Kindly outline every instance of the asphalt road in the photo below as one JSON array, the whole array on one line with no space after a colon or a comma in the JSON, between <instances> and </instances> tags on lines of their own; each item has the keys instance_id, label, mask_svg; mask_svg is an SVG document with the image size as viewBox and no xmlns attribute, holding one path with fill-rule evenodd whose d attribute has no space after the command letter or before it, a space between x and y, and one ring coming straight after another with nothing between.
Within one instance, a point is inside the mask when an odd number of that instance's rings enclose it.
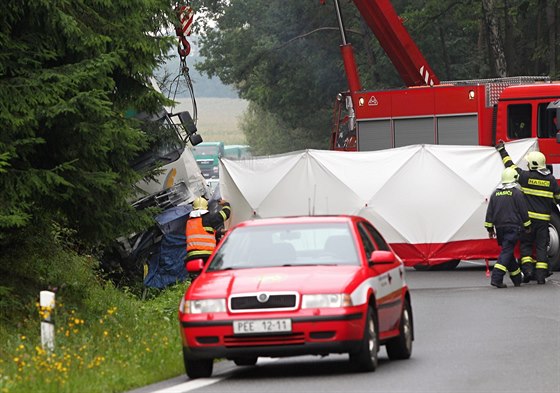
<instances>
[{"instance_id":1,"label":"asphalt road","mask_svg":"<svg viewBox=\"0 0 560 393\"><path fill-rule=\"evenodd\" d=\"M322 392L536 392L560 392L560 272L556 272L543 286L532 283L515 288L498 289L491 287L483 264L462 262L456 270L441 272L423 272L408 269L406 278L411 290L415 329L415 338L411 360L389 361L383 347L380 353L380 365L374 373L355 373L349 366L346 356L338 355L326 357L297 357L281 359L262 359L253 367L238 367L228 360L215 364L213 378L190 381L185 375L138 390L133 393L225 392Z\"/></svg>"}]
</instances>

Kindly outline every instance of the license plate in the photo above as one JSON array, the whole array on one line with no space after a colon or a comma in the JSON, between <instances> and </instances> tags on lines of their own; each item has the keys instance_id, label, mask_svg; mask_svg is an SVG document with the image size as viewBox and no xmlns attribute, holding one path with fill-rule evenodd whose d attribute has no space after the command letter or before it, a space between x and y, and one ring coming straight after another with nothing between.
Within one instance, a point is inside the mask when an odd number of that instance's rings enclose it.
<instances>
[{"instance_id":1,"label":"license plate","mask_svg":"<svg viewBox=\"0 0 560 393\"><path fill-rule=\"evenodd\" d=\"M292 332L291 319L266 319L264 320L248 320L234 321L233 326L234 334L244 334L267 333Z\"/></svg>"}]
</instances>

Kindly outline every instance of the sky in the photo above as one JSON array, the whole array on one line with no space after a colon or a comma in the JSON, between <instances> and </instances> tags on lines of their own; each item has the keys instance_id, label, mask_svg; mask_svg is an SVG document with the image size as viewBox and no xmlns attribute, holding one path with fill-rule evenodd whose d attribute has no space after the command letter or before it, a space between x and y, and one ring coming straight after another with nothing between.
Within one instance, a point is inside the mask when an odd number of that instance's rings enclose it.
<instances>
[{"instance_id":1,"label":"sky","mask_svg":"<svg viewBox=\"0 0 560 393\"><path fill-rule=\"evenodd\" d=\"M205 98L238 98L237 92L229 86L225 85L217 78L209 78L205 75L203 75L196 70L195 64L203 60L199 53L196 43L196 37L192 36L187 39L191 45L191 51L186 59L189 70L189 74L193 83L194 91L196 97ZM165 66L166 71L173 77L177 76L180 70L180 62L176 49L172 50L173 57ZM188 92L184 91L176 95L181 98L188 97Z\"/></svg>"}]
</instances>

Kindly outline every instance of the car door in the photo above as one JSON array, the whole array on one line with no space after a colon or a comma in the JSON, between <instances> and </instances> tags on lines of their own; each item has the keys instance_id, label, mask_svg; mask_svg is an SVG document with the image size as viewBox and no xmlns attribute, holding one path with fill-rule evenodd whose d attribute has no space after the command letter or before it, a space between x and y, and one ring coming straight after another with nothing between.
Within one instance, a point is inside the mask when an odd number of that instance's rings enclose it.
<instances>
[{"instance_id":1,"label":"car door","mask_svg":"<svg viewBox=\"0 0 560 393\"><path fill-rule=\"evenodd\" d=\"M402 308L402 292L404 268L396 257L393 263L381 263L370 265L369 269L376 275L377 285L376 299L378 304L379 328L381 332L393 329L397 326ZM358 229L366 255L369 257L373 251L377 250L384 251L392 251L379 232L369 223L364 221L358 224Z\"/></svg>"}]
</instances>

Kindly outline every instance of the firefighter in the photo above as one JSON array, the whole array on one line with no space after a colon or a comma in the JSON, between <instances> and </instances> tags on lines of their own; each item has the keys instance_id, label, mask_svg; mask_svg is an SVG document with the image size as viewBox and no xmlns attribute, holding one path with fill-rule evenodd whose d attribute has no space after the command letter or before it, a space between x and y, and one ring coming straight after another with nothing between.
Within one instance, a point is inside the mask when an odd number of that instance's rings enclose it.
<instances>
[{"instance_id":1,"label":"firefighter","mask_svg":"<svg viewBox=\"0 0 560 393\"><path fill-rule=\"evenodd\" d=\"M231 209L230 203L222 199L218 200L219 209L215 212L208 212L208 201L203 197L197 197L193 202L193 210L190 214L186 224L186 247L187 255L185 260L188 261L196 259L203 259L205 263L215 248L217 243L216 237L218 229L222 227L226 220L230 217Z\"/></svg>"},{"instance_id":2,"label":"firefighter","mask_svg":"<svg viewBox=\"0 0 560 393\"><path fill-rule=\"evenodd\" d=\"M527 283L531 280L536 280L538 284L545 284L545 278L549 276L548 265L549 225L550 219L560 199L560 188L555 178L546 167L546 158L541 152L533 151L527 154L525 158L528 163L529 170L523 170L514 164L506 150L502 140L496 146L506 168L511 167L519 173L519 183L526 198L530 217L532 222L530 233L522 234L520 247L521 257L521 269L523 273L523 282ZM533 247L536 251L533 259Z\"/></svg>"},{"instance_id":3,"label":"firefighter","mask_svg":"<svg viewBox=\"0 0 560 393\"><path fill-rule=\"evenodd\" d=\"M491 280L491 285L500 288L504 288L508 287L503 282L504 275L509 272L510 278L516 288L520 286L522 281L521 271L517 262L514 256L514 248L520 238L521 231L530 232L531 221L528 214L528 210L525 198L522 192L518 188L517 180L519 176L516 170L512 168L506 168L502 174L502 183L491 196L486 215L485 226L488 231L490 239L496 237L498 243L501 247L501 251L492 271Z\"/></svg>"}]
</instances>

